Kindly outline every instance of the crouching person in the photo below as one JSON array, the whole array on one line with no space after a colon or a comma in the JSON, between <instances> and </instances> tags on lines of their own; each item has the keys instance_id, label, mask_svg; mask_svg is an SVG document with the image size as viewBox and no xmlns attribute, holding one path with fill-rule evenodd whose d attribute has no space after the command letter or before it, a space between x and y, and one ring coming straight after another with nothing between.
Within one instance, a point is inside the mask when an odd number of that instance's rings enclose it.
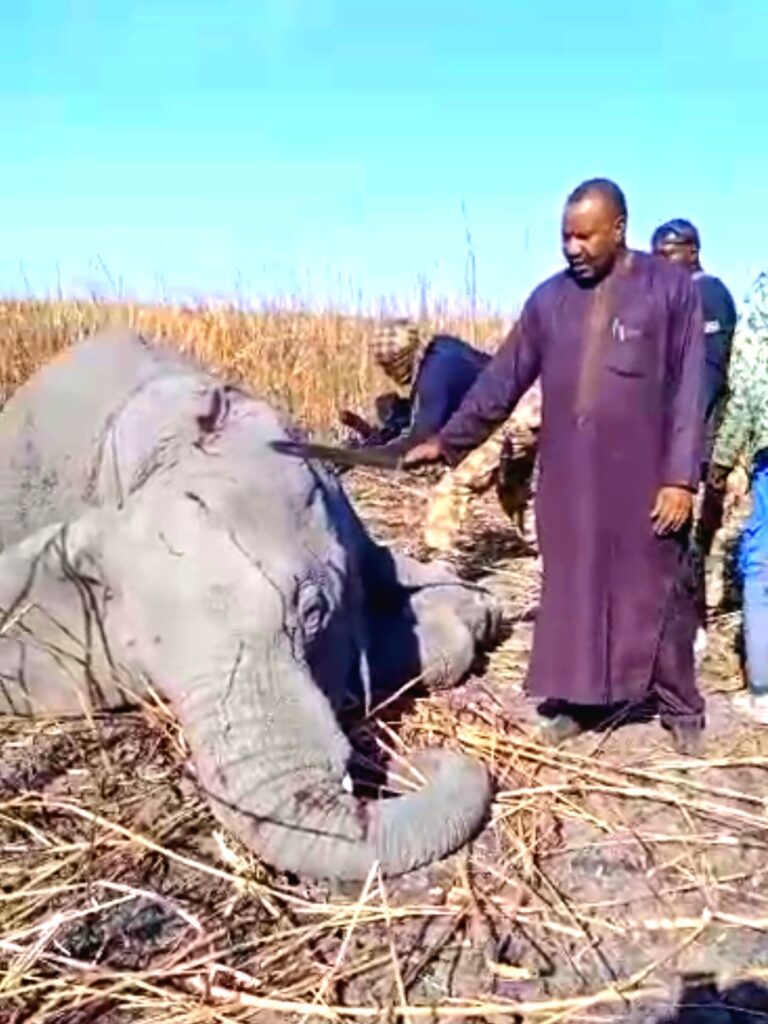
<instances>
[{"instance_id":1,"label":"crouching person","mask_svg":"<svg viewBox=\"0 0 768 1024\"><path fill-rule=\"evenodd\" d=\"M443 428L492 358L454 335L438 334L426 340L417 325L407 318L384 320L373 334L372 359L397 386L410 389L406 400L389 394L376 400L381 426L375 429L351 410L340 413L341 423L357 431L363 445L384 445L403 454ZM501 504L509 514L524 507L533 470L540 414L538 387L534 387L511 421L498 429L458 469L445 472L432 491L426 512L422 540L433 551L447 554L452 550L466 520L472 499L495 485Z\"/></svg>"},{"instance_id":2,"label":"crouching person","mask_svg":"<svg viewBox=\"0 0 768 1024\"><path fill-rule=\"evenodd\" d=\"M723 494L728 474L740 456L746 460L750 471L753 505L751 515L744 526L739 547L739 566L743 584L745 653L748 686L745 693L737 695L734 702L736 708L757 723L768 726L768 275L763 275L756 283L735 336L730 370L729 395L715 444L708 486L710 505L717 505L717 497Z\"/></svg>"}]
</instances>

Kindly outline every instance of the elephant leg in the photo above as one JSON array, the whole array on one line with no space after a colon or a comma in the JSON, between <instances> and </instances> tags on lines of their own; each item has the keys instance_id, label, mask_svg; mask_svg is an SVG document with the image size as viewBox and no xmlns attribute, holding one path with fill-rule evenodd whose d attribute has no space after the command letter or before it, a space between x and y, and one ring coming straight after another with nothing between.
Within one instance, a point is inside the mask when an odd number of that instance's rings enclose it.
<instances>
[{"instance_id":1,"label":"elephant leg","mask_svg":"<svg viewBox=\"0 0 768 1024\"><path fill-rule=\"evenodd\" d=\"M107 622L111 591L101 574L98 563L99 542L113 530L112 515L95 510L74 523L47 526L0 554L0 712L34 716L38 714L80 715L126 703L116 679L121 675L111 656Z\"/></svg>"},{"instance_id":2,"label":"elephant leg","mask_svg":"<svg viewBox=\"0 0 768 1024\"><path fill-rule=\"evenodd\" d=\"M497 600L485 587L462 580L450 568L438 562L421 563L407 556L390 552L396 584L411 595L410 601L419 617L429 609L448 609L467 628L479 649L490 646L497 640L501 623L501 609ZM429 614L439 618L436 611Z\"/></svg>"},{"instance_id":3,"label":"elephant leg","mask_svg":"<svg viewBox=\"0 0 768 1024\"><path fill-rule=\"evenodd\" d=\"M427 688L436 690L450 688L464 680L476 657L476 643L471 631L449 606L427 601L420 608L418 602L414 600L415 626L421 657L423 683Z\"/></svg>"},{"instance_id":4,"label":"elephant leg","mask_svg":"<svg viewBox=\"0 0 768 1024\"><path fill-rule=\"evenodd\" d=\"M477 647L472 633L450 607L436 603L415 601L407 604L399 614L381 614L370 617L368 656L372 701L374 706L411 684L418 684L431 689L444 689L454 686L465 677L475 658Z\"/></svg>"},{"instance_id":5,"label":"elephant leg","mask_svg":"<svg viewBox=\"0 0 768 1024\"><path fill-rule=\"evenodd\" d=\"M501 620L500 606L486 588L464 582L447 567L438 563L422 563L379 546L373 556L369 553L364 579L370 638L368 650L374 704L416 678L429 688L449 688L466 677L478 651L491 645L498 636Z\"/></svg>"}]
</instances>

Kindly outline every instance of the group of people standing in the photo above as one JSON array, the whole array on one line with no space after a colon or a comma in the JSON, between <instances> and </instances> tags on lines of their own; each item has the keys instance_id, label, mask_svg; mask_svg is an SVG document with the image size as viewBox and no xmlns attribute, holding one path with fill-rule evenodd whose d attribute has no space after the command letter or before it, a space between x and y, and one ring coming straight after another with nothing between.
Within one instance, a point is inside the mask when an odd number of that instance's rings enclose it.
<instances>
[{"instance_id":1,"label":"group of people standing","mask_svg":"<svg viewBox=\"0 0 768 1024\"><path fill-rule=\"evenodd\" d=\"M701 753L706 708L696 681L694 640L701 623L691 556L694 534L705 554L719 525L727 477L738 460L746 464L752 479L753 510L743 532L739 559L743 577L748 688L736 706L756 722L768 724L768 282L759 279L741 320L726 286L701 268L699 232L688 220L670 220L654 232L649 253L627 247L627 204L620 187L607 179L591 179L577 187L566 200L562 221L562 247L567 267L534 289L512 329L492 357L455 338L439 335L425 344L415 324L403 320L384 324L373 337L373 357L397 385L410 387L409 401L390 396L378 433L347 412L341 420L365 434L365 443L385 444L399 452L405 468L440 462L449 468L432 494L423 537L429 547L445 552L455 542L471 494L503 479L503 465L537 457L536 523L543 570L541 600L527 682L529 694L537 699L543 733L556 743L579 732L596 717L652 705L680 754ZM705 501L695 518L695 497L703 489Z\"/></svg>"}]
</instances>

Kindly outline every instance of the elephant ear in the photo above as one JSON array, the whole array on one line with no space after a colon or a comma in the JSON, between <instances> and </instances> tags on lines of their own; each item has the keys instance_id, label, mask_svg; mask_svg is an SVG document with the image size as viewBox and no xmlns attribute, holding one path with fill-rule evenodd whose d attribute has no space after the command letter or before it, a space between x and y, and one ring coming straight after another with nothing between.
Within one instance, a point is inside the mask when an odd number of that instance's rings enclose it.
<instances>
[{"instance_id":1,"label":"elephant ear","mask_svg":"<svg viewBox=\"0 0 768 1024\"><path fill-rule=\"evenodd\" d=\"M112 641L116 635L115 623L110 621L110 604L115 594L114 584L104 577L101 554L105 539L113 537L119 524L112 510L93 509L74 522L48 525L0 554L0 711L16 714L82 714L126 703L121 691L127 680L113 658Z\"/></svg>"}]
</instances>

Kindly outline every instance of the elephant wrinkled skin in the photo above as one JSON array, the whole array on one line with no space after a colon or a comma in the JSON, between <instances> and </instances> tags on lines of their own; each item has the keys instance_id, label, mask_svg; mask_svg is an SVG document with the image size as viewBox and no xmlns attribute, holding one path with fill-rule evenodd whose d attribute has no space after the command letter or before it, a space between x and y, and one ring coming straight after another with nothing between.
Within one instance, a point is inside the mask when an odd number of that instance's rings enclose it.
<instances>
[{"instance_id":1,"label":"elephant wrinkled skin","mask_svg":"<svg viewBox=\"0 0 768 1024\"><path fill-rule=\"evenodd\" d=\"M373 542L350 505L336 477L316 465L272 452L269 442L295 435L272 408L166 346L156 346L125 330L79 341L43 368L10 399L0 416L0 712L70 715L123 707L140 700L148 682L170 701L188 740L198 782L220 821L274 867L314 878L360 879L378 859L384 874L400 874L444 856L470 840L483 822L490 800L490 781L483 766L459 752L428 750L418 760L426 786L398 797L365 801L349 792L350 744L336 718L350 703L367 707L421 674L428 686L452 686L465 675L478 649L492 641L498 619L491 596L436 566L421 565Z\"/></svg>"}]
</instances>

